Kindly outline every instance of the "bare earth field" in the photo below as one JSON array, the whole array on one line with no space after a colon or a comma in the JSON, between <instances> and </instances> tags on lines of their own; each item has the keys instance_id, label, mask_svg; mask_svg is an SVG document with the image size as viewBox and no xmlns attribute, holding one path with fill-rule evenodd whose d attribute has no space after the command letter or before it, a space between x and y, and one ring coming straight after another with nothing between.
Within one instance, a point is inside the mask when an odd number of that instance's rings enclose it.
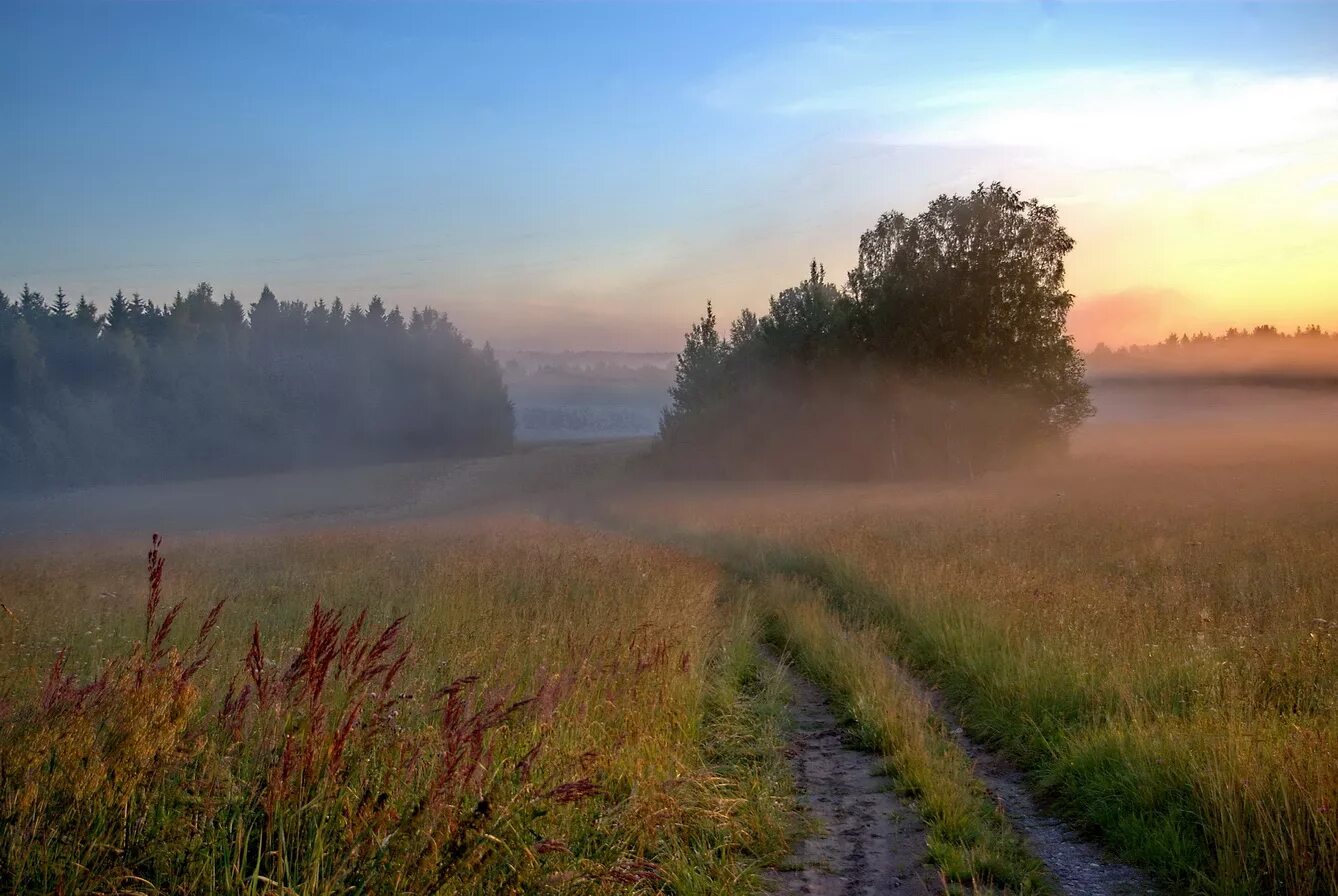
<instances>
[{"instance_id":1,"label":"bare earth field","mask_svg":"<svg viewBox=\"0 0 1338 896\"><path fill-rule=\"evenodd\" d=\"M1091 424L1062 463L953 483L684 483L647 480L636 463L644 441L539 446L510 457L93 490L0 503L0 890L13 893L800 892L1336 893L1338 876L1338 437L1326 422L1150 421ZM151 531L165 533L160 586L143 569Z\"/></svg>"}]
</instances>

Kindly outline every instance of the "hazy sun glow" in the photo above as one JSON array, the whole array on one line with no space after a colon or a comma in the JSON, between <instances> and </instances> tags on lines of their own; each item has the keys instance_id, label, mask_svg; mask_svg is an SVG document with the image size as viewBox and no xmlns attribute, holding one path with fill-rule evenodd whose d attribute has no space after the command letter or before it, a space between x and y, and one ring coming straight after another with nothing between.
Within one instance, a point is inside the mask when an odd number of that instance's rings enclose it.
<instances>
[{"instance_id":1,"label":"hazy sun glow","mask_svg":"<svg viewBox=\"0 0 1338 896\"><path fill-rule=\"evenodd\" d=\"M1256 77L1165 72L1136 75L1077 73L1055 80L1053 89L1014 91L1009 98L995 97L975 118L961 117L930 129L922 139L934 143L1026 148L1035 154L1021 164L1039 196L1052 196L1080 236L1090 228L1072 262L1072 288L1084 301L1117 290L1158 290L1176 298L1156 303L1126 332L1076 329L1081 340L1147 338L1153 325L1182 330L1273 322L1287 327L1313 322L1332 325L1338 299L1338 274L1332 253L1338 244L1338 182L1333 175L1338 152L1338 77Z\"/></svg>"}]
</instances>

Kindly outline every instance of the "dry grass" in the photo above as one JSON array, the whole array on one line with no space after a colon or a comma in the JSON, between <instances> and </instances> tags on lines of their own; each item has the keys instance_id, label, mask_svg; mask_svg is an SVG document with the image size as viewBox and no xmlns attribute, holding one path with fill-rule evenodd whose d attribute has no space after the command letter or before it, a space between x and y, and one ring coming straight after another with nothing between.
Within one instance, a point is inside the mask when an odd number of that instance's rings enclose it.
<instances>
[{"instance_id":1,"label":"dry grass","mask_svg":"<svg viewBox=\"0 0 1338 896\"><path fill-rule=\"evenodd\" d=\"M1338 893L1338 444L1316 432L1233 435L1147 429L1093 430L1071 463L953 485L636 488L612 495L607 511L655 538L633 540L510 516L451 523L399 523L269 537L218 535L171 541L163 593L146 625L142 543L58 543L0 558L0 890L12 892L599 892L603 891L744 892L759 887L758 867L785 854L787 811L775 682L758 672L755 625L714 563L650 543L669 535L760 578L777 572L800 577L827 602L771 610L793 645L810 644L811 670L865 703L884 750L920 743L921 791L937 785L947 831L974 790L915 735L924 720L839 646L853 631L865 663L884 650L940 686L969 731L1014 755L1058 809L1184 893ZM959 878L1023 884L963 839L943 842L939 860ZM215 628L196 638L213 605L227 598ZM413 648L387 685L386 676L406 645ZM161 639L164 615L187 598Z\"/></svg>"},{"instance_id":2,"label":"dry grass","mask_svg":"<svg viewBox=\"0 0 1338 896\"><path fill-rule=\"evenodd\" d=\"M729 490L647 494L620 500L620 513L664 529L716 533L707 541L718 548L724 535L747 536L768 569L803 575L822 587L848 622L880 628L888 649L944 687L973 733L1002 745L1038 776L1057 805L1125 854L1174 882L1177 891L1216 893L1335 893L1338 889L1338 466L1335 441L1314 435L1201 433L1144 429L1093 435L1074 461L1043 470L948 486L794 487L765 494Z\"/></svg>"},{"instance_id":3,"label":"dry grass","mask_svg":"<svg viewBox=\"0 0 1338 896\"><path fill-rule=\"evenodd\" d=\"M144 573L119 545L10 559L1 573L4 711L0 718L0 888L12 892L272 893L746 891L759 886L757 867L784 850L786 797L777 750L757 751L777 722L765 709L765 689L749 684L750 623L717 607L720 581L713 566L674 552L516 517L468 524L385 528L266 539L216 537L172 546L161 591L151 588L146 622ZM205 616L226 597L214 626ZM53 668L59 644L70 652Z\"/></svg>"}]
</instances>

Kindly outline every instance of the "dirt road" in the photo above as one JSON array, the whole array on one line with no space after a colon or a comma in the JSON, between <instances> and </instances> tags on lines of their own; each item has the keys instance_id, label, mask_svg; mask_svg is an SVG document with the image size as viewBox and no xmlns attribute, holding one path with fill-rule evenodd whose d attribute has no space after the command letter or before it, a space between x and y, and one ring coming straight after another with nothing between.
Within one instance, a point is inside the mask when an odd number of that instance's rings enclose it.
<instances>
[{"instance_id":1,"label":"dirt road","mask_svg":"<svg viewBox=\"0 0 1338 896\"><path fill-rule=\"evenodd\" d=\"M876 894L929 894L943 892L939 877L927 860L925 827L914 810L892 792L878 757L847 745L837 720L820 688L793 672L787 673L793 698L791 708L794 735L789 753L800 801L818 830L801 842L786 868L772 873L777 893L812 896L872 896Z\"/></svg>"}]
</instances>

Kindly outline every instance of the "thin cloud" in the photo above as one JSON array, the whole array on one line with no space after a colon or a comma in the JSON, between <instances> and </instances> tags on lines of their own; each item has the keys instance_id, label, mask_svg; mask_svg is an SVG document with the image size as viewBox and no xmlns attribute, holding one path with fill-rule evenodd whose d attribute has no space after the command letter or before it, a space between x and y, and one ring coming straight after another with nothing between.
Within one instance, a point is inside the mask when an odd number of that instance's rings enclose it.
<instances>
[{"instance_id":1,"label":"thin cloud","mask_svg":"<svg viewBox=\"0 0 1338 896\"><path fill-rule=\"evenodd\" d=\"M991 147L1026 147L1060 156L1070 164L1093 168L1162 167L1178 162L1304 145L1338 136L1338 77L1329 75L1287 76L1228 72L1204 75L1177 70L1156 71L1070 71L1015 78L1006 87L964 93L949 91L927 97L921 104L927 119L910 126L890 129L879 139L900 144Z\"/></svg>"},{"instance_id":2,"label":"thin cloud","mask_svg":"<svg viewBox=\"0 0 1338 896\"><path fill-rule=\"evenodd\" d=\"M1139 173L1087 192L1097 201L1128 203L1171 188L1182 195L1218 189L1225 184L1267 176L1282 169L1307 169L1338 150L1338 74L1289 74L1170 66L1002 71L937 81L907 80L898 60L915 35L901 30L830 29L806 39L745 57L716 75L701 91L707 104L742 112L788 118L821 117L845 130L833 140L889 146L980 151L1021 166L1078 173Z\"/></svg>"}]
</instances>

